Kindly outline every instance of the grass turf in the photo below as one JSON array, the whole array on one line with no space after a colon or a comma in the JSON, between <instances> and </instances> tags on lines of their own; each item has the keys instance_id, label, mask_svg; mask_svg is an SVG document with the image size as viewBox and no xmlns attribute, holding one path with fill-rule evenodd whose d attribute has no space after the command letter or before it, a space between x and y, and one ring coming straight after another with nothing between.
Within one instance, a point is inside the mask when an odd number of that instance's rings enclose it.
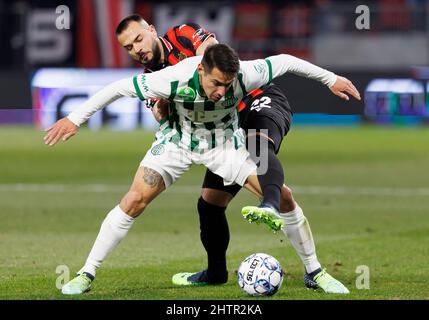
<instances>
[{"instance_id":1,"label":"grass turf","mask_svg":"<svg viewBox=\"0 0 429 320\"><path fill-rule=\"evenodd\" d=\"M145 213L138 219L127 237L104 263L90 293L76 297L62 296L56 286L62 279L55 269L60 265L66 265L72 275L81 267L92 245L104 217L126 191L141 159L153 140L153 133L141 131L129 132L91 131L83 130L68 142L52 148L42 145L43 133L32 128L0 127L0 299L259 299L246 296L238 287L235 272L242 260L253 252L265 252L277 257L286 272L283 286L273 299L429 299L426 282L427 249L429 245L428 189L429 133L426 128L382 128L378 127L334 128L295 127L283 143L280 156L285 169L286 182L295 189L295 197L302 207L311 225L319 259L331 274L341 280L352 292L345 296L331 295L307 290L303 284L303 266L284 234L273 234L264 227L246 223L240 216L241 206L257 203L257 199L244 189L233 201L228 210L231 238L228 253L229 282L225 285L206 287L174 287L170 277L177 272L202 270L206 265L205 252L200 242L196 203L205 168L196 165L173 186L152 203ZM356 289L356 267L367 265L370 271L370 290Z\"/></svg>"}]
</instances>

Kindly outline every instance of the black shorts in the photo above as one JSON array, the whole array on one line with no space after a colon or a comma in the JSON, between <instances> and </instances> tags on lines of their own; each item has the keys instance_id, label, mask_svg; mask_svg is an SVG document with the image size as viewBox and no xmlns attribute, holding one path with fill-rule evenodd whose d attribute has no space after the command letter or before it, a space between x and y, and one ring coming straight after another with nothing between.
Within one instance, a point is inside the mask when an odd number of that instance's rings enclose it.
<instances>
[{"instance_id":1,"label":"black shorts","mask_svg":"<svg viewBox=\"0 0 429 320\"><path fill-rule=\"evenodd\" d=\"M247 106L240 113L240 126L246 131L246 136L254 131L259 132L263 129L268 130L268 137L273 140L276 154L278 153L283 139L287 134L291 126L292 112L286 97L275 85L268 85L261 88L263 90L262 94L254 97L248 96L243 100ZM230 193L233 197L240 191L241 186L237 184L229 186L224 186L223 178L213 173L207 169L202 187L224 191Z\"/></svg>"},{"instance_id":2,"label":"black shorts","mask_svg":"<svg viewBox=\"0 0 429 320\"><path fill-rule=\"evenodd\" d=\"M282 140L287 134L290 128L292 120L292 111L287 99L280 89L276 85L270 84L262 87L262 93L254 97L248 96L242 101L245 102L246 106L240 113L240 126L245 130L246 134L250 133L253 129L257 131L264 129L268 130L268 135L274 142L276 154L279 151Z\"/></svg>"}]
</instances>

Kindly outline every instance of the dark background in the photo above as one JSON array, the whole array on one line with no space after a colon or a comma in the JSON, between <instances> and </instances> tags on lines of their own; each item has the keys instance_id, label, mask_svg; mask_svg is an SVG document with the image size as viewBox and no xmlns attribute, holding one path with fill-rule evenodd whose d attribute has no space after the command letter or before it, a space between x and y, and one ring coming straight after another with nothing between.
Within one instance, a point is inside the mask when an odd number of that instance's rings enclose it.
<instances>
[{"instance_id":1,"label":"dark background","mask_svg":"<svg viewBox=\"0 0 429 320\"><path fill-rule=\"evenodd\" d=\"M121 62L108 60L105 44L110 42L112 50L123 55L122 48L117 46L112 35L118 21L128 13L138 12L157 27L159 34L183 17L183 22L195 21L216 34L220 42L225 40L239 52L241 59L251 59L281 53L289 53L310 61L352 80L361 93L373 78L411 77L410 67L415 57L415 65L428 64L426 51L413 55L401 53L410 49L406 39L411 38L413 34L426 36L428 42L420 45L429 50L428 13L428 1L387 0L362 2L321 0L307 1L220 1L215 3L207 1L187 1L183 2L126 0L104 0L104 11L92 0L40 0L36 1L22 0L12 1L0 0L0 39L2 46L0 53L0 108L32 108L30 81L34 72L41 67L61 67L108 68L137 67L130 59L122 57ZM296 113L363 114L363 102L351 101L346 105L318 83L292 75L287 75L275 80L286 93ZM57 30L44 14L55 15L55 8L59 5L65 5L70 9L71 21L70 30ZM355 45L339 46L337 63L336 57L329 57L323 50L324 38L329 47L329 39L337 35L349 37ZM371 30L357 30L355 24L358 15L354 11L359 4L366 4L371 10ZM355 50L359 49L363 38L370 39L374 53L365 57L353 58ZM45 48L52 48L53 59L42 61L31 59L29 52L40 52ZM67 39L67 49L59 60L54 56L64 48L59 39ZM383 48L380 44L388 38L393 44L396 40L396 47ZM222 8L232 15L229 25L220 23L227 15ZM39 21L36 28L30 22L41 15L46 21ZM390 65L377 65L378 61L382 63L384 58L390 58ZM161 19L160 12L165 12L172 19ZM339 62L347 56L349 63ZM122 12L115 11L119 2ZM217 29L212 31L213 22Z\"/></svg>"}]
</instances>

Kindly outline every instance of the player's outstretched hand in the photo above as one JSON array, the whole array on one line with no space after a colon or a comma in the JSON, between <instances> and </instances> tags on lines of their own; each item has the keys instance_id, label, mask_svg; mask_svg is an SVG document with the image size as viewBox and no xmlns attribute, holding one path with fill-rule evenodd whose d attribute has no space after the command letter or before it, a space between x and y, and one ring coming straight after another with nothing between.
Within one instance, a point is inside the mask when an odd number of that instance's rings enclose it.
<instances>
[{"instance_id":1,"label":"player's outstretched hand","mask_svg":"<svg viewBox=\"0 0 429 320\"><path fill-rule=\"evenodd\" d=\"M46 145L53 146L61 139L64 141L66 141L77 133L80 128L77 126L67 118L62 118L53 125L45 130L47 133L44 138L44 142Z\"/></svg>"},{"instance_id":2,"label":"player's outstretched hand","mask_svg":"<svg viewBox=\"0 0 429 320\"><path fill-rule=\"evenodd\" d=\"M330 88L331 91L336 95L343 99L349 101L349 96L345 93L347 93L351 95L358 100L361 100L360 94L356 88L351 81L344 77L338 76L336 81Z\"/></svg>"}]
</instances>

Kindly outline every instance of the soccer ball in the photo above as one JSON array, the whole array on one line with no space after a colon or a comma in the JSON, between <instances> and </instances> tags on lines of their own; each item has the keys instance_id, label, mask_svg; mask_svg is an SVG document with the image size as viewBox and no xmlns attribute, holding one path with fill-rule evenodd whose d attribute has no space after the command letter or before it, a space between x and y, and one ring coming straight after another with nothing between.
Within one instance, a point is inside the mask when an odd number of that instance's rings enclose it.
<instances>
[{"instance_id":1,"label":"soccer ball","mask_svg":"<svg viewBox=\"0 0 429 320\"><path fill-rule=\"evenodd\" d=\"M249 256L242 262L238 270L238 283L241 289L250 295L255 296L270 296L275 294L282 285L284 273L280 264L274 257L264 253L257 253Z\"/></svg>"}]
</instances>

